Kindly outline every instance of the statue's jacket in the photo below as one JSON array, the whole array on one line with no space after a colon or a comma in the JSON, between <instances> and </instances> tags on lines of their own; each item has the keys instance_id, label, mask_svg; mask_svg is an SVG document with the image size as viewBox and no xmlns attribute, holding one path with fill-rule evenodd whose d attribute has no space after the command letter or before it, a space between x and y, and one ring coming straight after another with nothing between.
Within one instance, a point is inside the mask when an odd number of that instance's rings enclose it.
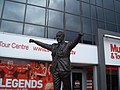
<instances>
[{"instance_id":1,"label":"statue's jacket","mask_svg":"<svg viewBox=\"0 0 120 90\"><path fill-rule=\"evenodd\" d=\"M47 49L51 51L52 53L52 65L51 70L54 74L54 71L58 70L59 71L67 71L65 72L69 71L67 72L71 71L70 57L70 53L72 49L76 46L81 38L81 37L78 33L78 37L72 42L63 42L59 44L58 43L54 43L51 45L47 44L37 41L34 42L40 46L42 46L42 47Z\"/></svg>"},{"instance_id":2,"label":"statue's jacket","mask_svg":"<svg viewBox=\"0 0 120 90\"><path fill-rule=\"evenodd\" d=\"M71 71L70 58L70 52L71 50L69 48L69 44L65 42L64 42L59 45L54 43L53 45L52 43L52 60L53 58L52 65L52 72L53 72L57 69L59 71Z\"/></svg>"}]
</instances>

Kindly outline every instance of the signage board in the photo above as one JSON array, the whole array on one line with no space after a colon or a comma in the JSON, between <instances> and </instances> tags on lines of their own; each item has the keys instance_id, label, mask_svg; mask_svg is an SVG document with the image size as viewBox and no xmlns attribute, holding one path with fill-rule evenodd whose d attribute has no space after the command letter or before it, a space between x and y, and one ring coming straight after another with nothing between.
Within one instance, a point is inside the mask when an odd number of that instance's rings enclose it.
<instances>
[{"instance_id":1,"label":"signage board","mask_svg":"<svg viewBox=\"0 0 120 90\"><path fill-rule=\"evenodd\" d=\"M26 60L22 60L16 59L18 60L4 59L0 59L1 60L0 67L0 90L54 90L53 87L53 82L52 75L50 71L51 63L40 61Z\"/></svg>"},{"instance_id":2,"label":"signage board","mask_svg":"<svg viewBox=\"0 0 120 90\"><path fill-rule=\"evenodd\" d=\"M106 37L104 37L104 47L105 57L105 61L106 65L116 65L120 66L120 40L112 38Z\"/></svg>"},{"instance_id":3,"label":"signage board","mask_svg":"<svg viewBox=\"0 0 120 90\"><path fill-rule=\"evenodd\" d=\"M20 35L12 34L0 33L0 57L6 57L15 58L26 59L37 60L52 61L51 52L48 50L37 45L33 43L29 43L29 39L33 39L36 40L49 44L56 43L56 40L52 39L42 38ZM71 52L71 57L70 55L71 62L76 63L93 64L98 64L97 47L97 46L82 44L78 44Z\"/></svg>"}]
</instances>

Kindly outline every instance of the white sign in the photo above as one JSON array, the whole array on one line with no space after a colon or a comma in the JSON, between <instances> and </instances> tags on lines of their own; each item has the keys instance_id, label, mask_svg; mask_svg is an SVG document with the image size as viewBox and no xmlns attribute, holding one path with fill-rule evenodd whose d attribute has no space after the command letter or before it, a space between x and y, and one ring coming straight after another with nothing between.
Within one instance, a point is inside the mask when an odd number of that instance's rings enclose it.
<instances>
[{"instance_id":1,"label":"white sign","mask_svg":"<svg viewBox=\"0 0 120 90\"><path fill-rule=\"evenodd\" d=\"M106 37L104 37L104 45L105 59L105 63L108 65L116 65L120 66L120 40Z\"/></svg>"},{"instance_id":2,"label":"white sign","mask_svg":"<svg viewBox=\"0 0 120 90\"><path fill-rule=\"evenodd\" d=\"M26 36L22 35L8 34L0 33L0 56L3 57L7 57L16 58L27 59L38 60L51 61L51 59L52 61L51 52L46 49L43 48L33 43L29 43L29 39L32 39L36 40L49 44L56 43L56 40L43 38L31 37ZM98 64L98 63L97 46L81 44L78 44L71 52L71 62L76 63L93 64Z\"/></svg>"}]
</instances>

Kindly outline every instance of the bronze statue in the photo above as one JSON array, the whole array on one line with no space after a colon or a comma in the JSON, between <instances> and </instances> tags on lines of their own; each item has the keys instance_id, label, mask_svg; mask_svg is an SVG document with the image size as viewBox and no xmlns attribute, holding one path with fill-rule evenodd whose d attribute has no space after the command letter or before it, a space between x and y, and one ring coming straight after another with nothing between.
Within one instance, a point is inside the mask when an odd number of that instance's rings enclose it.
<instances>
[{"instance_id":1,"label":"bronze statue","mask_svg":"<svg viewBox=\"0 0 120 90\"><path fill-rule=\"evenodd\" d=\"M52 60L53 58L52 62L51 73L52 71L54 86L54 90L60 90L61 84L61 80L63 83L63 87L64 85L65 90L71 90L71 78L70 80L71 70L70 55L71 50L79 43L79 41L83 35L83 33L79 33L76 39L72 42L65 42L64 38L65 36L64 32L60 31L56 34L56 38L58 43L53 43L52 45L46 44L42 42L31 39L29 41L30 43L34 43L38 45L51 51L52 53Z\"/></svg>"}]
</instances>

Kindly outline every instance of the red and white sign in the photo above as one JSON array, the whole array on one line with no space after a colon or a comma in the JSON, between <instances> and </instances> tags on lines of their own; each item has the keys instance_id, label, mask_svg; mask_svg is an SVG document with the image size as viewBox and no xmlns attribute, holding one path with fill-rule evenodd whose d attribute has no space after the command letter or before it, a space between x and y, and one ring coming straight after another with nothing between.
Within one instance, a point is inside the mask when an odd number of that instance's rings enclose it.
<instances>
[{"instance_id":1,"label":"red and white sign","mask_svg":"<svg viewBox=\"0 0 120 90\"><path fill-rule=\"evenodd\" d=\"M87 90L93 90L93 83L92 79L87 79Z\"/></svg>"},{"instance_id":2,"label":"red and white sign","mask_svg":"<svg viewBox=\"0 0 120 90\"><path fill-rule=\"evenodd\" d=\"M79 87L80 85L80 81L78 80L75 81L75 86Z\"/></svg>"},{"instance_id":3,"label":"red and white sign","mask_svg":"<svg viewBox=\"0 0 120 90\"><path fill-rule=\"evenodd\" d=\"M43 48L33 43L29 43L29 39L31 39L31 38L48 44L56 43L56 40L43 38L32 37L21 35L12 34L4 33L0 33L0 57L6 57L17 58L26 59L39 60L50 61L52 60L51 53L51 52L46 49ZM98 64L98 63L97 46L82 44L78 44L71 52L71 62L75 63L94 64Z\"/></svg>"},{"instance_id":4,"label":"red and white sign","mask_svg":"<svg viewBox=\"0 0 120 90\"><path fill-rule=\"evenodd\" d=\"M119 65L120 67L120 40L106 37L104 37L104 45L105 59L105 63L108 65Z\"/></svg>"}]
</instances>

